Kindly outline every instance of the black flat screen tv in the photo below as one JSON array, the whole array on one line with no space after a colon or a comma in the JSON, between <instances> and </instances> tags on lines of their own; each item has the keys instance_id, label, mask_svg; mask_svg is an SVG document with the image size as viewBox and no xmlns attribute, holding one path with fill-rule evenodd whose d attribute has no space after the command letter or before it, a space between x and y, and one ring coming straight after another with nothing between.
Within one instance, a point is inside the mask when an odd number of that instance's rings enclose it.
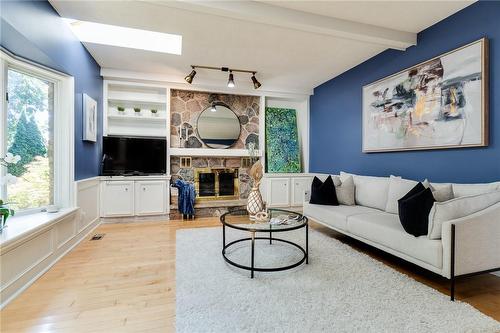
<instances>
[{"instance_id":1,"label":"black flat screen tv","mask_svg":"<svg viewBox=\"0 0 500 333\"><path fill-rule=\"evenodd\" d=\"M123 176L132 175L145 175L166 174L166 139L158 138L108 137L103 137L103 153L101 170L101 174L107 176L119 175Z\"/></svg>"}]
</instances>

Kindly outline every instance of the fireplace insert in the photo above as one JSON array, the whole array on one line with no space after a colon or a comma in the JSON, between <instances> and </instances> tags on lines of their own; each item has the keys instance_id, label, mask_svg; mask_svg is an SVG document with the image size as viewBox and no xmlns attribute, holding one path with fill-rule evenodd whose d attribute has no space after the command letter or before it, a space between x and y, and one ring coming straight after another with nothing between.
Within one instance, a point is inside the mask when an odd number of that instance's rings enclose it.
<instances>
[{"instance_id":1,"label":"fireplace insert","mask_svg":"<svg viewBox=\"0 0 500 333\"><path fill-rule=\"evenodd\" d=\"M239 199L239 178L238 169L232 168L195 168L195 186L199 200L232 199Z\"/></svg>"}]
</instances>

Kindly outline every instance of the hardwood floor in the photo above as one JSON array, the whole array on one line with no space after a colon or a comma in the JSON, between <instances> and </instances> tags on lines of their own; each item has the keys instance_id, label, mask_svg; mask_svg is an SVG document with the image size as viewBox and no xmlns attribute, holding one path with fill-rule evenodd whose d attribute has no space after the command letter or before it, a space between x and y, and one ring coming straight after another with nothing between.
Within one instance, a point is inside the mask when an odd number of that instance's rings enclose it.
<instances>
[{"instance_id":1,"label":"hardwood floor","mask_svg":"<svg viewBox=\"0 0 500 333\"><path fill-rule=\"evenodd\" d=\"M184 228L219 226L218 218L210 218L191 221L168 221L110 224L103 224L94 233L105 233L104 239L97 241L85 240L3 310L0 315L1 333L23 332L175 332L175 233L177 229ZM461 280L457 284L457 299L465 301L491 317L500 320L500 277L486 274ZM313 228L338 239L404 273L444 293L448 293L449 282L445 279L357 241L313 223Z\"/></svg>"}]
</instances>

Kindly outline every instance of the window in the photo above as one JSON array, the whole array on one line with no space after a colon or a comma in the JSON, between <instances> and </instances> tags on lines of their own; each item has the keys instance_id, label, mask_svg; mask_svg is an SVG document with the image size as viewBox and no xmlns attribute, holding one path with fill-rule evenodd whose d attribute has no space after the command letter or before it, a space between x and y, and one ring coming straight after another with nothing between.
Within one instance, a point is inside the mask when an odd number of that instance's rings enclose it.
<instances>
[{"instance_id":1,"label":"window","mask_svg":"<svg viewBox=\"0 0 500 333\"><path fill-rule=\"evenodd\" d=\"M7 78L7 141L6 151L14 156L18 155L22 158L15 164L10 164L6 171L17 178L17 182L13 183L7 183L6 196L7 200L15 209L20 210L43 207L53 203L53 121L54 99L54 84L46 80L9 68Z\"/></svg>"},{"instance_id":2,"label":"window","mask_svg":"<svg viewBox=\"0 0 500 333\"><path fill-rule=\"evenodd\" d=\"M0 85L2 99L0 123L0 157L13 156L19 156L20 160L1 166L0 198L19 214L38 212L47 206L54 204L62 208L74 206L73 197L73 180L74 138L73 129L74 95L74 82L72 77L33 64L0 51L2 79Z\"/></svg>"}]
</instances>

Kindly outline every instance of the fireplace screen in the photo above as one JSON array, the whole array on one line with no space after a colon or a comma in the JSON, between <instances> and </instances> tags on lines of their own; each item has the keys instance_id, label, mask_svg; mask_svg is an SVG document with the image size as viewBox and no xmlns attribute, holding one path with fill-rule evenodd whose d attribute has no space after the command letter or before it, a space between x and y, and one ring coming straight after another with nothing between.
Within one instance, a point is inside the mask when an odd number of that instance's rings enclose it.
<instances>
[{"instance_id":1,"label":"fireplace screen","mask_svg":"<svg viewBox=\"0 0 500 333\"><path fill-rule=\"evenodd\" d=\"M195 171L195 185L199 200L207 199L239 199L239 184L238 169L226 168L197 168Z\"/></svg>"}]
</instances>

